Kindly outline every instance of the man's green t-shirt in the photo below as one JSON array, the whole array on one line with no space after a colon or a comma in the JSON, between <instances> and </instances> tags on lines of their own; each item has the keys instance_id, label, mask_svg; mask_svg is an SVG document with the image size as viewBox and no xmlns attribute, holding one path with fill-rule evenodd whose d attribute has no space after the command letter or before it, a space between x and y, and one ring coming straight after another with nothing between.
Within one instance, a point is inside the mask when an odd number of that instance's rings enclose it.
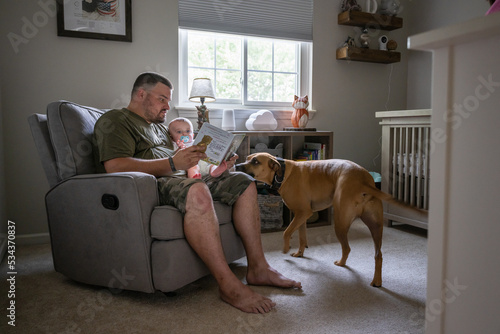
<instances>
[{"instance_id":1,"label":"man's green t-shirt","mask_svg":"<svg viewBox=\"0 0 500 334\"><path fill-rule=\"evenodd\" d=\"M168 133L167 127L162 124L149 123L140 116L125 108L111 110L102 115L96 123L94 129L94 135L98 153L98 159L101 166L104 162L115 158L132 157L140 159L154 159L170 157L175 154L173 143ZM185 175L185 171L178 171L173 175Z\"/></svg>"}]
</instances>

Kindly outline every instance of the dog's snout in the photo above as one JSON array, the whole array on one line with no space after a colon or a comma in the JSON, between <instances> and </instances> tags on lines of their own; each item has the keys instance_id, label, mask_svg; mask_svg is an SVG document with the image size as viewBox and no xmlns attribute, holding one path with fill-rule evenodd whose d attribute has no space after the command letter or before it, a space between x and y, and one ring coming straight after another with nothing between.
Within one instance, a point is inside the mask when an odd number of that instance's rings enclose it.
<instances>
[{"instance_id":1,"label":"dog's snout","mask_svg":"<svg viewBox=\"0 0 500 334\"><path fill-rule=\"evenodd\" d=\"M236 164L235 167L236 171L244 172L245 170L244 163L239 163L241 164Z\"/></svg>"},{"instance_id":2,"label":"dog's snout","mask_svg":"<svg viewBox=\"0 0 500 334\"><path fill-rule=\"evenodd\" d=\"M248 164L248 162L244 162L246 163L242 163L235 165L235 169L236 171L245 173L253 177L255 177L254 173L253 173L247 168Z\"/></svg>"}]
</instances>

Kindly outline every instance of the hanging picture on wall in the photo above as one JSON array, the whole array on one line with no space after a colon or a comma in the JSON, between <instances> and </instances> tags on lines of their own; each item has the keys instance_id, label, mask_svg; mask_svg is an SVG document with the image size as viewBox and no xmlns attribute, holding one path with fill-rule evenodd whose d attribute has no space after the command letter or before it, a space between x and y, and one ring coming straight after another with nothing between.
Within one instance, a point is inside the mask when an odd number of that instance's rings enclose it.
<instances>
[{"instance_id":1,"label":"hanging picture on wall","mask_svg":"<svg viewBox=\"0 0 500 334\"><path fill-rule=\"evenodd\" d=\"M58 36L111 40L130 42L132 41L131 14L131 0L76 0L74 1L57 1L57 16Z\"/></svg>"}]
</instances>

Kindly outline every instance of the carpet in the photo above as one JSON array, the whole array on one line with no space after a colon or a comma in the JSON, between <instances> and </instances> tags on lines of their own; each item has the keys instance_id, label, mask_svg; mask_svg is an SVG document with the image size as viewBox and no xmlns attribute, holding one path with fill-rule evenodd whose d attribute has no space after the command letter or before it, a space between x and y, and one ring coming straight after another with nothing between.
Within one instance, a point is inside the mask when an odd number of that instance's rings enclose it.
<instances>
[{"instance_id":1,"label":"carpet","mask_svg":"<svg viewBox=\"0 0 500 334\"><path fill-rule=\"evenodd\" d=\"M264 315L246 314L224 303L218 296L216 281L209 275L167 296L159 292L151 294L129 291L110 291L106 288L86 285L75 282L54 271L49 245L18 246L16 250L17 274L15 287L16 327L8 326L8 302L3 296L1 305L3 315L0 326L1 333L215 333L219 334L252 333L346 333L351 334L364 333L423 333L426 291L427 239L425 231L404 225L394 228L384 228L383 246L383 286L377 289L370 286L374 269L374 248L369 231L360 221L355 221L349 233L351 251L346 267L336 267L333 262L341 257L341 248L331 226L308 228L309 247L305 252L304 258L295 258L281 252L282 240L280 232L264 233L262 237L267 259L271 265L286 276L302 282L303 290L291 290L268 287L251 287L256 291L272 299L277 305L273 311ZM230 265L236 275L244 282L247 260L243 258ZM5 258L1 266L2 279L0 284L2 295L6 297L10 286L7 281L7 267ZM292 241L292 252L298 247L298 235Z\"/></svg>"}]
</instances>

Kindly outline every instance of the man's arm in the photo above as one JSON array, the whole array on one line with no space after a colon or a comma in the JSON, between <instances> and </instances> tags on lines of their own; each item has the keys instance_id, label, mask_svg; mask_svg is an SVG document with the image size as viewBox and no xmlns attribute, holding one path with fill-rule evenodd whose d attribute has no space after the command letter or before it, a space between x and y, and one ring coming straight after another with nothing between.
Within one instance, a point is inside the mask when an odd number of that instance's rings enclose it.
<instances>
[{"instance_id":1,"label":"man's arm","mask_svg":"<svg viewBox=\"0 0 500 334\"><path fill-rule=\"evenodd\" d=\"M121 158L117 158L109 160L104 162L104 166L107 173L122 172L136 171L151 174L158 177L163 176L170 175L172 172L168 159L159 159L151 160L139 159L131 157L125 157Z\"/></svg>"},{"instance_id":2,"label":"man's arm","mask_svg":"<svg viewBox=\"0 0 500 334\"><path fill-rule=\"evenodd\" d=\"M131 157L124 157L120 158L116 158L103 162L107 173L135 171L147 173L158 177L170 175L172 174L172 170L168 158L154 159L150 160L146 159L139 159ZM197 164L199 160L205 158L206 154L199 152L200 147L196 146L192 146L185 149L178 150L173 157L174 165L177 170L186 170Z\"/></svg>"}]
</instances>

